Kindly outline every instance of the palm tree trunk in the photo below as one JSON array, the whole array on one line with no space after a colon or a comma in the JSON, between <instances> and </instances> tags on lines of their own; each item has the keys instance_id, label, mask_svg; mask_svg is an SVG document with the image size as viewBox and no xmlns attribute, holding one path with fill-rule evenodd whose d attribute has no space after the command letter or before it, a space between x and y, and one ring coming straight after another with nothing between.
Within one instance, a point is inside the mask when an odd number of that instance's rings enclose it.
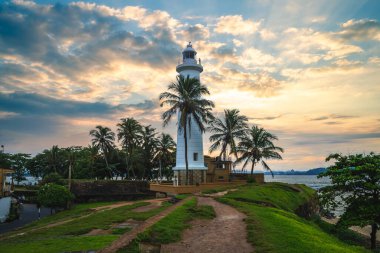
<instances>
[{"instance_id":1,"label":"palm tree trunk","mask_svg":"<svg viewBox=\"0 0 380 253\"><path fill-rule=\"evenodd\" d=\"M112 181L112 174L109 168L108 162L106 156L106 154L103 149L103 154L106 164L107 171L110 173L110 178Z\"/></svg>"},{"instance_id":2,"label":"palm tree trunk","mask_svg":"<svg viewBox=\"0 0 380 253\"><path fill-rule=\"evenodd\" d=\"M251 176L253 176L253 172L255 164L254 160L252 163L251 172Z\"/></svg>"},{"instance_id":3,"label":"palm tree trunk","mask_svg":"<svg viewBox=\"0 0 380 253\"><path fill-rule=\"evenodd\" d=\"M68 188L70 192L71 188L71 179L72 175L71 177L72 171L72 165L70 161L69 168L68 183Z\"/></svg>"},{"instance_id":4,"label":"palm tree trunk","mask_svg":"<svg viewBox=\"0 0 380 253\"><path fill-rule=\"evenodd\" d=\"M378 225L375 223L373 223L371 227L372 229L371 234L370 232L371 238L371 248L372 250L376 249L376 234L378 229Z\"/></svg>"},{"instance_id":5,"label":"palm tree trunk","mask_svg":"<svg viewBox=\"0 0 380 253\"><path fill-rule=\"evenodd\" d=\"M187 138L187 116L186 118L184 128L184 134L185 150L185 160L186 172L186 176L185 180L186 180L185 184L188 185L189 185L189 178L188 161L188 155Z\"/></svg>"}]
</instances>

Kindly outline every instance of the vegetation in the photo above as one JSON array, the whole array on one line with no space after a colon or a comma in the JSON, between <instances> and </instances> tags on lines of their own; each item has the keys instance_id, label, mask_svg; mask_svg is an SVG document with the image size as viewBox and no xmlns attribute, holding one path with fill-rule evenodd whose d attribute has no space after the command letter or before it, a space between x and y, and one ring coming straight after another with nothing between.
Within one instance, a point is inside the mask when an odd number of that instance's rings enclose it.
<instances>
[{"instance_id":1,"label":"vegetation","mask_svg":"<svg viewBox=\"0 0 380 253\"><path fill-rule=\"evenodd\" d=\"M185 202L182 206L177 207L175 210L139 235L125 248L118 251L119 253L122 252L139 252L139 243L143 242L147 243L158 244L165 244L178 241L181 239L181 235L182 231L189 227L189 222L193 219L199 218L204 219L211 219L215 217L215 212L211 206L197 206L197 200L193 197Z\"/></svg>"},{"instance_id":2,"label":"vegetation","mask_svg":"<svg viewBox=\"0 0 380 253\"><path fill-rule=\"evenodd\" d=\"M153 179L159 176L159 169L161 164L161 177L171 178L172 174L171 168L175 163L175 143L170 135L166 134L158 135L155 129L150 126L142 126L139 122L132 118L126 119L122 119L118 126L117 138L120 142L122 149L118 149L115 142L115 135L108 127L98 126L92 130L90 135L92 136L91 145L86 147L74 146L63 148L54 145L51 149L47 149L38 154L33 157L27 154L20 153L16 154L0 153L0 167L5 168L11 168L15 170L14 176L17 181L21 181L26 173L32 174L32 176L44 178L44 184L50 182L51 177L59 177L63 179L68 179L69 185L72 179L111 179L115 177L133 179ZM57 182L51 181L60 184L65 181Z\"/></svg>"},{"instance_id":3,"label":"vegetation","mask_svg":"<svg viewBox=\"0 0 380 253\"><path fill-rule=\"evenodd\" d=\"M184 77L180 74L177 78L177 82L171 83L168 87L168 91L160 94L159 98L161 101L161 106L167 105L171 107L163 113L162 117L164 121L164 126L169 123L173 115L177 115L179 111L178 130L182 132L183 130L184 140L186 173L186 184L189 184L188 167L188 149L187 142L188 130L190 133L193 123L204 133L206 129L204 124L210 122L213 118L211 111L214 106L213 102L202 97L210 94L206 86L202 85L197 78Z\"/></svg>"},{"instance_id":4,"label":"vegetation","mask_svg":"<svg viewBox=\"0 0 380 253\"><path fill-rule=\"evenodd\" d=\"M380 226L380 156L373 153L367 155L358 154L354 155L344 156L340 154L333 154L327 157L326 161L335 160L335 164L329 167L327 171L319 175L319 177L330 177L332 184L321 189L321 202L327 210L333 210L339 206L345 206L346 208L337 225L342 227L371 225L372 230L370 235L371 237L371 248L376 249L376 233Z\"/></svg>"},{"instance_id":5,"label":"vegetation","mask_svg":"<svg viewBox=\"0 0 380 253\"><path fill-rule=\"evenodd\" d=\"M326 233L317 225L313 221L302 218L295 214L298 207L311 199L316 194L313 190L303 185L291 185L280 183L272 183L261 185L250 185L239 187L238 191L230 192L217 200L222 202L234 206L247 215L246 221L248 233L248 240L255 248L255 252L274 252L278 253L299 252L340 252L344 253L353 252L367 252L363 247L353 246L347 244L341 241L332 235Z\"/></svg>"},{"instance_id":6,"label":"vegetation","mask_svg":"<svg viewBox=\"0 0 380 253\"><path fill-rule=\"evenodd\" d=\"M59 185L51 183L49 183L44 185L39 189L37 197L38 202L43 206L51 208L51 210L59 208L66 208L68 204L68 202L72 200L74 197L66 187Z\"/></svg>"},{"instance_id":7,"label":"vegetation","mask_svg":"<svg viewBox=\"0 0 380 253\"><path fill-rule=\"evenodd\" d=\"M213 134L208 138L212 144L209 149L210 152L216 151L217 149L221 148L220 157L223 155L224 161L227 157L227 147L229 146L229 154L234 153L237 159L236 145L237 147L236 140L238 139L240 140L246 133L248 126L248 118L245 116L239 115L239 110L235 109L230 110L228 109L224 111L224 118L221 119L217 118L213 119L210 124L210 128L209 126L207 130Z\"/></svg>"},{"instance_id":8,"label":"vegetation","mask_svg":"<svg viewBox=\"0 0 380 253\"><path fill-rule=\"evenodd\" d=\"M261 161L261 163L264 169L271 172L273 177L272 171L264 160L265 159L283 159L279 153L279 152L283 152L283 149L274 145L273 141L278 139L276 136L268 132L264 129L260 127L256 126L252 126L248 131L247 135L243 136L236 149L238 154L241 156L234 162L237 164L244 162L242 169L246 167L249 162L251 162L251 176L253 173L253 171L256 164Z\"/></svg>"},{"instance_id":9,"label":"vegetation","mask_svg":"<svg viewBox=\"0 0 380 253\"><path fill-rule=\"evenodd\" d=\"M145 212L132 212L135 208L150 204L145 202L137 202L136 204L123 206L111 209L105 209L98 211L91 209L100 205L104 206L111 203L102 203L80 204L76 206L71 210L64 211L54 215L46 217L29 225L23 229L0 236L1 251L12 253L27 252L37 252L41 253L60 252L67 252L87 250L97 250L106 246L118 238L122 230L115 229L113 226L118 223L131 219L143 221L157 214L172 204L166 202L161 207ZM109 230L111 235L87 235L87 233L95 229ZM126 227L125 231L129 230ZM56 226L51 225L56 224Z\"/></svg>"}]
</instances>

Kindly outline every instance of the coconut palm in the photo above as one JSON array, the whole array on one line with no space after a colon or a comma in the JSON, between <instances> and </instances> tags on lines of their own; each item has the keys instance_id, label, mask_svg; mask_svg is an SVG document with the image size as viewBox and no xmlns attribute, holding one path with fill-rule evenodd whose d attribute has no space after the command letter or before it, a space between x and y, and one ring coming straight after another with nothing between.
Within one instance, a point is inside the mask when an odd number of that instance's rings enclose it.
<instances>
[{"instance_id":1,"label":"coconut palm","mask_svg":"<svg viewBox=\"0 0 380 253\"><path fill-rule=\"evenodd\" d=\"M227 157L227 147L229 146L229 154L234 153L237 159L236 144L236 140L240 139L244 136L246 132L248 127L247 123L248 119L246 116L240 115L238 109L234 109L230 110L224 110L224 118L216 118L212 121L207 129L207 130L213 134L208 138L212 144L209 149L210 153L220 148L221 150L219 157L223 155L224 161Z\"/></svg>"},{"instance_id":2,"label":"coconut palm","mask_svg":"<svg viewBox=\"0 0 380 253\"><path fill-rule=\"evenodd\" d=\"M125 149L126 153L126 160L127 172L129 178L130 176L130 170L135 178L135 173L132 164L132 155L134 150L141 141L142 135L142 127L138 121L133 118L123 118L120 123L117 124L118 128L117 130L118 132L117 136L119 141L121 141L122 147Z\"/></svg>"},{"instance_id":3,"label":"coconut palm","mask_svg":"<svg viewBox=\"0 0 380 253\"><path fill-rule=\"evenodd\" d=\"M273 141L278 139L276 136L268 132L264 129L258 126L254 126L247 131L247 135L242 138L237 147L236 150L241 156L236 160L235 164L238 164L244 161L242 169L244 169L249 162L251 162L251 176L253 173L253 171L256 164L261 161L261 163L264 169L271 172L272 176L273 176L272 170L270 168L264 160L265 159L283 159L279 153L280 152L284 152L282 148L278 147L273 144Z\"/></svg>"},{"instance_id":4,"label":"coconut palm","mask_svg":"<svg viewBox=\"0 0 380 253\"><path fill-rule=\"evenodd\" d=\"M151 125L149 125L143 127L141 140L142 140L141 144L142 152L144 156L143 165L144 163L142 177L145 178L147 169L148 171L148 178L150 178L152 173L151 174L153 167L153 161L154 155L156 152L156 148L158 144L158 140L156 136L157 134L156 129L151 127Z\"/></svg>"},{"instance_id":5,"label":"coconut palm","mask_svg":"<svg viewBox=\"0 0 380 253\"><path fill-rule=\"evenodd\" d=\"M110 128L101 126L102 125L98 125L94 129L90 131L90 136L92 136L92 145L96 147L101 151L106 164L107 169L108 171L109 169L110 173L112 179L112 172L110 170L107 158L107 155L114 149L115 133L112 132Z\"/></svg>"},{"instance_id":6,"label":"coconut palm","mask_svg":"<svg viewBox=\"0 0 380 253\"><path fill-rule=\"evenodd\" d=\"M176 148L176 144L173 139L169 134L162 133L160 137L158 138L157 147L157 152L154 159L158 160L159 164L159 176L161 180L162 178L162 166L165 167L169 164L172 163L172 155Z\"/></svg>"},{"instance_id":7,"label":"coconut palm","mask_svg":"<svg viewBox=\"0 0 380 253\"><path fill-rule=\"evenodd\" d=\"M185 152L186 178L186 185L189 185L188 168L188 156L187 137L188 127L189 129L194 122L198 126L201 132L205 132L205 123L207 123L214 118L213 117L211 111L215 104L211 101L203 98L204 95L210 95L209 91L206 86L201 84L197 78L184 77L180 74L177 78L176 82L171 83L168 87L168 91L160 94L159 98L161 101L161 106L170 105L169 109L163 113L162 117L164 121L164 126L166 126L170 121L173 115L177 114L177 110L179 112L178 129L179 131L183 131L184 136Z\"/></svg>"}]
</instances>

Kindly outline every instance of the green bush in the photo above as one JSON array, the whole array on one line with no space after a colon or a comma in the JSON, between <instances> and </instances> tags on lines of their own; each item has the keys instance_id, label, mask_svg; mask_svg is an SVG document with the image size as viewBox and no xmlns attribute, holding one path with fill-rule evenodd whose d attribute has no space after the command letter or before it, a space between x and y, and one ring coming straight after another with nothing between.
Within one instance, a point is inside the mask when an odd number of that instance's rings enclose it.
<instances>
[{"instance_id":1,"label":"green bush","mask_svg":"<svg viewBox=\"0 0 380 253\"><path fill-rule=\"evenodd\" d=\"M68 202L75 198L74 197L66 187L52 183L49 183L44 185L39 189L37 197L38 202L42 205L48 207L52 209L61 208L66 208Z\"/></svg>"}]
</instances>

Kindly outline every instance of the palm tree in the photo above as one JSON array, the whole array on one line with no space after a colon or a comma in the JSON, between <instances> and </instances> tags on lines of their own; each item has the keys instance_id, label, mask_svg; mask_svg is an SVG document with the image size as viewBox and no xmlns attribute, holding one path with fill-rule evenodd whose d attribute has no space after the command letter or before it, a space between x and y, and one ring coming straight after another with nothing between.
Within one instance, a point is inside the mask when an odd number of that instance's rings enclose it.
<instances>
[{"instance_id":1,"label":"palm tree","mask_svg":"<svg viewBox=\"0 0 380 253\"><path fill-rule=\"evenodd\" d=\"M92 136L92 145L96 147L100 150L102 151L103 156L106 163L106 166L110 173L111 179L112 177L112 173L110 170L107 158L107 154L109 154L114 148L115 133L112 132L110 128L98 125L94 129L90 131L90 136Z\"/></svg>"},{"instance_id":2,"label":"palm tree","mask_svg":"<svg viewBox=\"0 0 380 253\"><path fill-rule=\"evenodd\" d=\"M151 127L151 125L149 125L143 127L142 136L142 141L141 146L144 156L144 165L143 170L142 177L145 178L146 170L148 170L148 178L150 178L152 173L151 174L153 167L153 163L154 153L156 152L156 148L158 143L158 140L156 136L157 134L156 129Z\"/></svg>"},{"instance_id":3,"label":"palm tree","mask_svg":"<svg viewBox=\"0 0 380 253\"><path fill-rule=\"evenodd\" d=\"M209 139L212 144L209 149L210 153L220 148L221 150L219 157L223 155L224 161L227 156L227 148L229 145L229 154L234 153L237 159L236 144L236 139L240 139L244 136L246 132L248 127L247 123L248 119L247 117L239 114L239 110L235 109L230 110L224 110L224 116L222 119L216 118L211 122L207 130L213 133L209 138Z\"/></svg>"},{"instance_id":4,"label":"palm tree","mask_svg":"<svg viewBox=\"0 0 380 253\"><path fill-rule=\"evenodd\" d=\"M273 144L273 141L278 139L276 136L268 132L264 129L258 126L254 126L248 130L247 135L242 138L238 145L236 149L241 156L237 159L235 163L237 164L245 161L242 169L244 169L249 162L251 162L251 176L253 173L253 171L256 164L261 161L262 165L265 170L270 171L273 177L272 171L264 160L265 159L282 159L281 155L277 152L285 152L282 148L278 147Z\"/></svg>"},{"instance_id":5,"label":"palm tree","mask_svg":"<svg viewBox=\"0 0 380 253\"><path fill-rule=\"evenodd\" d=\"M168 91L160 94L159 98L161 101L161 107L165 105L170 105L169 109L163 113L162 117L164 121L164 126L166 126L170 121L173 115L177 114L177 110L179 113L178 130L183 132L184 136L185 152L186 176L186 185L189 184L188 170L187 137L188 126L190 128L194 121L201 131L201 132L205 132L205 123L207 123L214 118L213 117L211 111L215 104L211 101L203 98L204 95L210 95L209 91L205 85L202 85L198 79L187 76L186 78L181 75L179 75L176 82L171 83L168 87Z\"/></svg>"},{"instance_id":6,"label":"palm tree","mask_svg":"<svg viewBox=\"0 0 380 253\"><path fill-rule=\"evenodd\" d=\"M53 168L55 173L58 173L57 168L59 161L59 149L57 145L53 145L51 149L47 151L47 156L49 165Z\"/></svg>"},{"instance_id":7,"label":"palm tree","mask_svg":"<svg viewBox=\"0 0 380 253\"><path fill-rule=\"evenodd\" d=\"M173 139L169 134L162 133L158 140L157 145L157 152L155 158L159 163L159 176L161 181L162 179L162 166L166 167L167 165L171 163L171 161L172 155L176 148L176 144Z\"/></svg>"},{"instance_id":8,"label":"palm tree","mask_svg":"<svg viewBox=\"0 0 380 253\"><path fill-rule=\"evenodd\" d=\"M118 128L117 130L118 132L117 136L123 147L126 151L126 156L127 176L130 177L130 172L131 170L133 175L135 178L135 173L132 164L131 160L133 151L136 147L141 141L142 131L142 127L138 121L133 118L126 118L128 119L123 118L120 123L117 124Z\"/></svg>"}]
</instances>

